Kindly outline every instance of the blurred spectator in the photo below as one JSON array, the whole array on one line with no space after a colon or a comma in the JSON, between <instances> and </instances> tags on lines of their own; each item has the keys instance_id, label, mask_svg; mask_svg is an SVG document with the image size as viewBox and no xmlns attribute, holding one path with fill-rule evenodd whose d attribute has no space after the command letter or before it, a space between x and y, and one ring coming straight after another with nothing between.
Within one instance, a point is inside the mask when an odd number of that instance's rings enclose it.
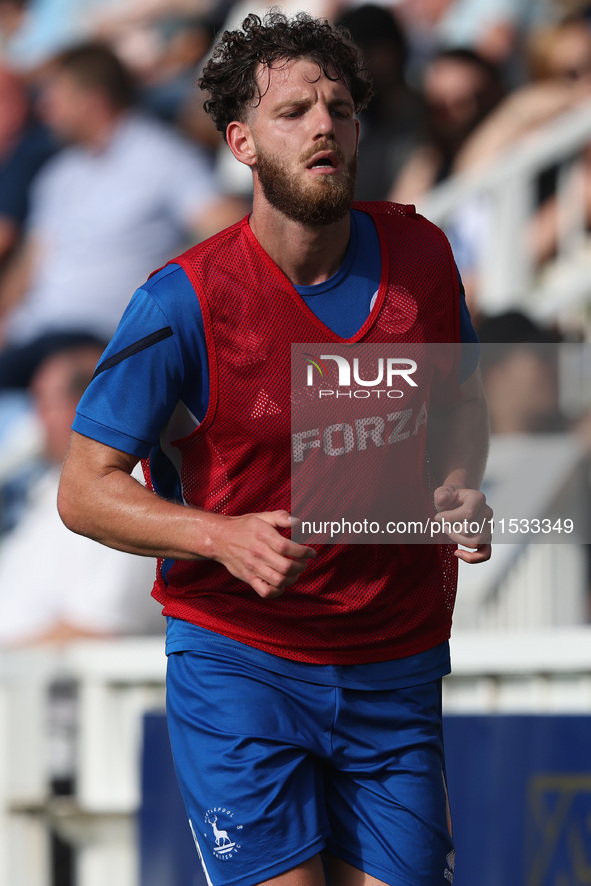
<instances>
[{"instance_id":1,"label":"blurred spectator","mask_svg":"<svg viewBox=\"0 0 591 886\"><path fill-rule=\"evenodd\" d=\"M342 16L339 23L348 29L353 39L362 50L365 64L372 74L375 92L368 106L360 115L359 163L356 196L359 200L381 200L385 199L407 156L417 145L423 130L424 115L421 98L408 87L405 78L405 68L407 57L407 47L405 35L394 16L385 8L368 4L354 9Z\"/></svg>"},{"instance_id":2,"label":"blurred spectator","mask_svg":"<svg viewBox=\"0 0 591 886\"><path fill-rule=\"evenodd\" d=\"M132 31L170 18L191 17L204 15L216 18L220 26L222 24L232 3L230 0L182 0L92 0L95 8L90 10L89 21L94 35L109 38L116 38L127 31Z\"/></svg>"},{"instance_id":3,"label":"blurred spectator","mask_svg":"<svg viewBox=\"0 0 591 886\"><path fill-rule=\"evenodd\" d=\"M140 100L142 107L168 122L181 125L185 107L193 100L197 101L197 91L196 84L200 73L202 61L210 49L214 35L214 22L205 17L189 16L170 16L159 21L155 27L159 42L157 61L142 72L140 85L141 89Z\"/></svg>"},{"instance_id":4,"label":"blurred spectator","mask_svg":"<svg viewBox=\"0 0 591 886\"><path fill-rule=\"evenodd\" d=\"M0 47L16 33L21 26L25 15L28 0L0 0Z\"/></svg>"},{"instance_id":5,"label":"blurred spectator","mask_svg":"<svg viewBox=\"0 0 591 886\"><path fill-rule=\"evenodd\" d=\"M558 335L553 329L543 327L518 311L511 311L483 319L477 329L481 345L480 364L489 412L492 434L526 434L565 431L566 423L559 410L557 353Z\"/></svg>"},{"instance_id":6,"label":"blurred spectator","mask_svg":"<svg viewBox=\"0 0 591 886\"><path fill-rule=\"evenodd\" d=\"M68 531L60 521L55 505L60 473L78 400L91 378L101 352L97 348L88 346L56 354L43 363L35 374L31 388L35 407L43 430L45 470L32 489L27 507L17 526L3 538L0 548L0 589L2 616L0 623L0 648L35 644L64 642L79 637L154 632L160 620L159 611L149 596L154 572L154 561L106 548Z\"/></svg>"},{"instance_id":7,"label":"blurred spectator","mask_svg":"<svg viewBox=\"0 0 591 886\"><path fill-rule=\"evenodd\" d=\"M528 41L528 61L532 82L516 90L487 118L466 143L456 164L458 171L473 170L484 167L499 156L501 152L525 136L533 137L540 127L576 105L591 99L591 28L585 19L577 18L533 31ZM534 217L529 235L529 247L536 263L542 263L555 254L559 233L559 213L555 195L558 169L553 167L540 176L538 197L539 208ZM573 185L584 198L584 211L588 225L591 224L591 147L583 155L574 173Z\"/></svg>"},{"instance_id":8,"label":"blurred spectator","mask_svg":"<svg viewBox=\"0 0 591 886\"><path fill-rule=\"evenodd\" d=\"M551 14L550 21L558 21L563 20L567 17L576 15L590 19L591 17L591 2L588 0L546 0L548 8Z\"/></svg>"},{"instance_id":9,"label":"blurred spectator","mask_svg":"<svg viewBox=\"0 0 591 886\"><path fill-rule=\"evenodd\" d=\"M203 112L196 87L203 61L211 47L214 35L222 26L231 2L227 0L213 3L190 0L140 0L126 0L118 6L112 3L99 13L91 23L91 32L108 42L133 71L140 85L140 103L143 108L168 122L173 123L200 146L215 152L223 141L209 117Z\"/></svg>"},{"instance_id":10,"label":"blurred spectator","mask_svg":"<svg viewBox=\"0 0 591 886\"><path fill-rule=\"evenodd\" d=\"M46 160L54 153L56 145L46 127L33 117L25 84L19 77L5 68L0 67L0 271L18 240L21 228L27 216L29 204L29 193L32 180Z\"/></svg>"},{"instance_id":11,"label":"blurred spectator","mask_svg":"<svg viewBox=\"0 0 591 886\"><path fill-rule=\"evenodd\" d=\"M221 151L226 150L232 159L235 160L225 145L224 140L211 118L204 110L202 93L196 86L202 69L209 56L209 48L192 69L181 69L172 82L173 89L177 92L179 101L175 101L175 123L184 134L193 140L203 149L207 151L215 163ZM250 202L252 191L252 183L248 180L237 189L232 187L231 181L220 171L227 193L242 193ZM213 39L214 33L213 29L214 21L207 19L201 22L202 40L206 29L213 28L210 32ZM160 102L160 92L162 88L157 85L155 90L148 91L148 102L152 102L155 97ZM195 57L199 48L197 35L195 35L193 53ZM162 85L167 94L171 88L167 82ZM184 99L180 101L179 84L184 93ZM190 81L191 89L187 90L186 85ZM235 162L235 166L240 168L241 164Z\"/></svg>"},{"instance_id":12,"label":"blurred spectator","mask_svg":"<svg viewBox=\"0 0 591 886\"><path fill-rule=\"evenodd\" d=\"M548 14L547 3L543 0L396 0L394 7L404 24L409 34L416 63L415 68L419 77L423 67L438 50L459 46L470 48L483 57L506 70L511 70L520 48L520 36L533 20L545 19Z\"/></svg>"},{"instance_id":13,"label":"blurred spectator","mask_svg":"<svg viewBox=\"0 0 591 886\"><path fill-rule=\"evenodd\" d=\"M193 29L195 22L211 22L214 32L222 25L227 11L231 4L230 0L213 3L207 0L113 0L101 0L94 14L89 17L89 32L94 39L105 40L134 72L141 72L158 66L162 53L167 51L170 38L179 35L179 43L186 43L181 31L187 31L186 48L194 39Z\"/></svg>"},{"instance_id":14,"label":"blurred spectator","mask_svg":"<svg viewBox=\"0 0 591 886\"><path fill-rule=\"evenodd\" d=\"M5 14L0 16L0 31L2 38L2 56L10 66L31 77L56 53L62 51L73 42L84 39L87 18L91 7L104 0L1 0L5 8Z\"/></svg>"},{"instance_id":15,"label":"blurred spectator","mask_svg":"<svg viewBox=\"0 0 591 886\"><path fill-rule=\"evenodd\" d=\"M101 352L96 346L84 346L55 354L39 367L32 382L31 391L44 442L42 470L37 471L18 523L2 537L0 545L0 651L33 646L60 645L77 640L118 636L161 633L164 620L150 595L155 572L155 562L149 558L130 555L92 542L67 530L60 520L56 505L59 477L78 400L90 381ZM72 683L60 681L51 685L45 714L47 776L52 793L71 794L75 775L76 693ZM51 832L52 883L56 886L75 886L75 856L69 844Z\"/></svg>"},{"instance_id":16,"label":"blurred spectator","mask_svg":"<svg viewBox=\"0 0 591 886\"><path fill-rule=\"evenodd\" d=\"M428 137L409 158L392 189L391 199L402 203L414 202L427 191L453 174L458 156L467 139L499 103L504 93L504 86L498 67L471 50L458 48L439 52L426 68L423 81L423 94L428 114Z\"/></svg>"},{"instance_id":17,"label":"blurred spectator","mask_svg":"<svg viewBox=\"0 0 591 886\"><path fill-rule=\"evenodd\" d=\"M31 218L23 248L7 272L0 293L0 311L4 316L4 349L0 354L0 388L26 386L39 360L65 339L83 334L100 340L110 338L132 293L154 267L161 265L192 241L215 232L240 218L245 207L222 197L207 162L197 150L159 122L143 118L133 111L133 83L127 70L110 50L98 45L83 45L60 54L49 73L41 97L41 110L51 129L68 145L44 167L35 184L31 201Z\"/></svg>"},{"instance_id":18,"label":"blurred spectator","mask_svg":"<svg viewBox=\"0 0 591 886\"><path fill-rule=\"evenodd\" d=\"M161 17L176 14L190 15L207 9L209 4L191 0L0 0L0 41L3 57L15 67L33 78L52 57L73 44L99 38L108 41L111 46L125 50L125 61L145 56L153 44L150 25Z\"/></svg>"},{"instance_id":19,"label":"blurred spectator","mask_svg":"<svg viewBox=\"0 0 591 886\"><path fill-rule=\"evenodd\" d=\"M533 30L529 36L527 48L527 58L530 77L534 81L542 81L557 78L563 80L575 82L591 74L591 68L589 24L582 18L569 18L560 23Z\"/></svg>"},{"instance_id":20,"label":"blurred spectator","mask_svg":"<svg viewBox=\"0 0 591 886\"><path fill-rule=\"evenodd\" d=\"M576 104L591 97L591 31L585 19L572 19L559 24L532 31L528 39L527 57L532 82L512 92L474 133L466 144L458 163L460 169L473 169L483 167L503 149Z\"/></svg>"}]
</instances>

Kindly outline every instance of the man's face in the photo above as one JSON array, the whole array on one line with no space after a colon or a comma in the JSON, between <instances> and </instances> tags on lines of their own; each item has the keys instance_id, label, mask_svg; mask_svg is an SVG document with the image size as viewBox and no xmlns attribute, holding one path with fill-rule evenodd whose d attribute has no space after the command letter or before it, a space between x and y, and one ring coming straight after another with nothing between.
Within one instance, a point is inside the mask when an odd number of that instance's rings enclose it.
<instances>
[{"instance_id":1,"label":"man's face","mask_svg":"<svg viewBox=\"0 0 591 886\"><path fill-rule=\"evenodd\" d=\"M356 178L358 125L354 117L354 105L349 91L343 82L327 78L315 62L307 59L297 59L273 68L261 68L258 76L262 97L259 105L251 110L248 121L256 152L253 171L267 202L286 216L301 223L314 226L330 224L345 216L352 204Z\"/></svg>"},{"instance_id":2,"label":"man's face","mask_svg":"<svg viewBox=\"0 0 591 886\"><path fill-rule=\"evenodd\" d=\"M70 430L83 387L89 382L103 350L95 345L82 346L75 351L55 354L44 361L34 375L31 386L34 404L43 432L45 457L51 462L61 465L65 456L70 436Z\"/></svg>"},{"instance_id":3,"label":"man's face","mask_svg":"<svg viewBox=\"0 0 591 886\"><path fill-rule=\"evenodd\" d=\"M451 58L441 58L433 61L426 72L424 84L424 93L434 129L440 137L450 140L455 140L465 138L481 118L484 110L483 99L486 93L486 85L483 71L471 63Z\"/></svg>"},{"instance_id":4,"label":"man's face","mask_svg":"<svg viewBox=\"0 0 591 886\"><path fill-rule=\"evenodd\" d=\"M58 138L63 141L77 143L81 138L81 134L85 132L89 117L92 113L92 92L79 85L74 78L65 71L56 71L50 74L42 89L39 104L39 109L42 117Z\"/></svg>"}]
</instances>

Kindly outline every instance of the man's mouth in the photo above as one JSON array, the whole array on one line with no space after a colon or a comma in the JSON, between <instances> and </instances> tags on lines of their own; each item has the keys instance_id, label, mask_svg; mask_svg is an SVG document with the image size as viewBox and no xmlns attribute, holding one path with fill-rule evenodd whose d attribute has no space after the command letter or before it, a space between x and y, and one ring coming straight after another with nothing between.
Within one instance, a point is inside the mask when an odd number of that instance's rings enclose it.
<instances>
[{"instance_id":1,"label":"man's mouth","mask_svg":"<svg viewBox=\"0 0 591 886\"><path fill-rule=\"evenodd\" d=\"M335 154L331 152L323 152L314 156L307 165L307 169L336 169L338 166L338 160Z\"/></svg>"}]
</instances>

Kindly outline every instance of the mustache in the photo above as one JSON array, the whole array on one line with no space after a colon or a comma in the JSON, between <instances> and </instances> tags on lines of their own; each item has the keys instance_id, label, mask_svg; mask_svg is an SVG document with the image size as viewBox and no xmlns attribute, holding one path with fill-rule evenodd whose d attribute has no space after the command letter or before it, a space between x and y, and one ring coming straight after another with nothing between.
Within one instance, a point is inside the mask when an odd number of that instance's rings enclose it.
<instances>
[{"instance_id":1,"label":"mustache","mask_svg":"<svg viewBox=\"0 0 591 886\"><path fill-rule=\"evenodd\" d=\"M333 141L329 139L325 139L325 140L316 144L313 148L308 151L300 158L302 162L306 163L309 161L319 153L325 151L329 151L334 153L340 163L345 163L345 158L343 153L337 144Z\"/></svg>"}]
</instances>

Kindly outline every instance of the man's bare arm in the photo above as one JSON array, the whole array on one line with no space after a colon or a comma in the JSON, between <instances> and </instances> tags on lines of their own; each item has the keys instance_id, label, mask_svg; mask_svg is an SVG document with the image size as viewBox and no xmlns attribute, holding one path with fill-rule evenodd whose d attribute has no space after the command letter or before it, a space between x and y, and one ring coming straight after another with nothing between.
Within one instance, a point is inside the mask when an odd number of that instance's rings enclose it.
<instances>
[{"instance_id":1,"label":"man's bare arm","mask_svg":"<svg viewBox=\"0 0 591 886\"><path fill-rule=\"evenodd\" d=\"M131 476L138 458L73 432L61 479L58 501L60 516L69 529L117 549L148 556L191 560L205 558L216 560L225 566L232 575L248 583L262 597L277 596L288 586L295 582L315 552L312 548L294 543L278 531L291 525L291 517L285 510L231 517L184 506L158 497Z\"/></svg>"},{"instance_id":2,"label":"man's bare arm","mask_svg":"<svg viewBox=\"0 0 591 886\"><path fill-rule=\"evenodd\" d=\"M474 550L468 551L458 549L455 556L469 563L478 563L489 559L491 554L490 544L492 512L483 493L479 491L486 465L489 443L489 431L488 412L479 370L461 385L462 399L437 420L437 439L431 450L436 453L435 470L442 483L434 492L434 503L438 513L436 519L447 524L468 522L483 528L479 532L447 533L453 540Z\"/></svg>"}]
</instances>

